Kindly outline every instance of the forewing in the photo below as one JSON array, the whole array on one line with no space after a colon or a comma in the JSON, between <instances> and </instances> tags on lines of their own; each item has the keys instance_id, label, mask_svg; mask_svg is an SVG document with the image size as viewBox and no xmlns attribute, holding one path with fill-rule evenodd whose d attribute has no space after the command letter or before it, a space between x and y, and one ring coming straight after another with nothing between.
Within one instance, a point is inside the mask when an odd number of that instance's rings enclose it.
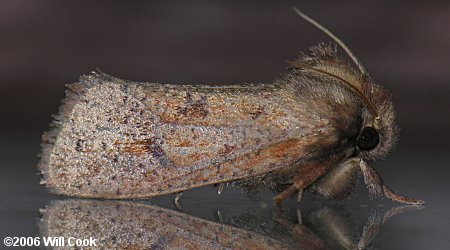
<instances>
[{"instance_id":1,"label":"forewing","mask_svg":"<svg viewBox=\"0 0 450 250\"><path fill-rule=\"evenodd\" d=\"M44 136L43 154L40 166L44 176L44 182L56 193L78 196L110 198L136 198L176 192L213 183L224 182L261 175L289 167L300 160L320 154L324 154L338 139L330 122L301 107L290 94L271 85L228 86L224 87L202 86L183 86L128 82L105 75L94 75L84 76L79 83L70 86L65 103L55 121L54 130Z\"/></svg>"}]
</instances>

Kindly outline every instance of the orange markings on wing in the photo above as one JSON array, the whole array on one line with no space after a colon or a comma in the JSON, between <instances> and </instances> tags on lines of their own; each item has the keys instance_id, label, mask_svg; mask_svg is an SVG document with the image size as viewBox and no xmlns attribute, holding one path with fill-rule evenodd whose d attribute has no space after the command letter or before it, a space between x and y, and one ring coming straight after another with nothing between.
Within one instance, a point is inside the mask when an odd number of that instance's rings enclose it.
<instances>
[{"instance_id":1,"label":"orange markings on wing","mask_svg":"<svg viewBox=\"0 0 450 250\"><path fill-rule=\"evenodd\" d=\"M166 135L164 140L165 144L165 145L173 147L193 147L197 148L206 147L210 147L212 143L210 140L199 140L199 136L197 135L197 131L192 131L191 133L193 134L191 138L186 138L186 135L181 131L175 130L173 133Z\"/></svg>"},{"instance_id":2,"label":"orange markings on wing","mask_svg":"<svg viewBox=\"0 0 450 250\"><path fill-rule=\"evenodd\" d=\"M302 149L304 144L301 140L295 139L290 139L285 141L269 146L258 151L243 155L235 159L226 162L222 164L221 173L225 173L231 169L242 170L248 170L252 169L257 170L258 166L261 168L265 165L269 164L287 162L293 160L293 157L297 157L302 155ZM264 168L268 170L268 168Z\"/></svg>"},{"instance_id":3,"label":"orange markings on wing","mask_svg":"<svg viewBox=\"0 0 450 250\"><path fill-rule=\"evenodd\" d=\"M120 152L125 153L136 155L140 155L152 152L152 143L153 143L151 139L147 139L147 140L136 141L130 142L125 142L115 141L114 144L115 145L119 147Z\"/></svg>"},{"instance_id":4,"label":"orange markings on wing","mask_svg":"<svg viewBox=\"0 0 450 250\"><path fill-rule=\"evenodd\" d=\"M160 97L154 93L148 96L148 103L146 104L150 111L156 115L162 123L167 124L192 125L201 126L232 127L239 123L259 119L263 125L268 122L275 121L286 115L285 112L278 110L268 110L259 103L247 101L255 97L249 94L248 98L242 97L230 98L226 99L220 94L214 95L210 95L205 99L195 99L190 103L186 103L185 97L165 95L161 92ZM257 121L254 125L260 125Z\"/></svg>"}]
</instances>

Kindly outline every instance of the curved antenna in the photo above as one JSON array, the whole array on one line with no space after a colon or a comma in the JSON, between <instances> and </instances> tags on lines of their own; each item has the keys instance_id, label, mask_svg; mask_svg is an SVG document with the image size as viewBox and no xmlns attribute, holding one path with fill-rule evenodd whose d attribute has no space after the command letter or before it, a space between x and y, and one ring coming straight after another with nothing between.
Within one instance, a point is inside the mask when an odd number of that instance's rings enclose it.
<instances>
[{"instance_id":1,"label":"curved antenna","mask_svg":"<svg viewBox=\"0 0 450 250\"><path fill-rule=\"evenodd\" d=\"M313 71L330 76L343 82L344 83L366 103L366 105L376 120L380 120L380 115L375 107L370 101L361 91L348 81L341 77L337 75L327 71L321 69L315 68L312 66L299 62L288 61L289 64L297 67L307 69Z\"/></svg>"},{"instance_id":2,"label":"curved antenna","mask_svg":"<svg viewBox=\"0 0 450 250\"><path fill-rule=\"evenodd\" d=\"M367 75L367 73L365 69L361 63L348 47L336 36L330 31L314 20L302 12L297 8L293 6L293 10L302 18L313 25L317 28L323 32L337 43L347 54L359 69L359 70L363 75Z\"/></svg>"}]
</instances>

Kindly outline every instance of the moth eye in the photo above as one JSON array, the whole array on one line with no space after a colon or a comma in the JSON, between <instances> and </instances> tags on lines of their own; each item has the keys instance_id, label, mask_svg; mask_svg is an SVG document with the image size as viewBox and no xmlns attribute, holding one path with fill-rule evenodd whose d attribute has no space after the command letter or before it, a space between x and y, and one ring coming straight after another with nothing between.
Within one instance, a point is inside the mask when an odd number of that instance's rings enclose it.
<instances>
[{"instance_id":1,"label":"moth eye","mask_svg":"<svg viewBox=\"0 0 450 250\"><path fill-rule=\"evenodd\" d=\"M374 128L370 127L364 127L361 132L357 140L357 146L362 150L370 150L374 148L378 145L379 141L379 133Z\"/></svg>"}]
</instances>

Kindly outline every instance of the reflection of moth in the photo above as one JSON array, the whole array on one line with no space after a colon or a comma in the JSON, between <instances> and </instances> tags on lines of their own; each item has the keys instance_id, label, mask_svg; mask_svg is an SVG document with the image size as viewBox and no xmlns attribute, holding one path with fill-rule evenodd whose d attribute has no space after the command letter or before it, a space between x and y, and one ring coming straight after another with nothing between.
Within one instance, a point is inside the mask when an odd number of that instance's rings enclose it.
<instances>
[{"instance_id":1,"label":"reflection of moth","mask_svg":"<svg viewBox=\"0 0 450 250\"><path fill-rule=\"evenodd\" d=\"M409 211L418 209L418 206L412 206L394 207L388 210L381 209L371 210L367 218L364 216L363 226L362 230L355 224L356 220L354 220L348 210L342 208L322 206L318 209L311 211L304 216L299 214L303 224L295 224L282 218L277 219L278 222L290 228L291 234L296 240L297 245L305 245L314 241L314 246L325 246L324 249L372 249L374 240L380 231L383 224L393 216ZM352 211L356 210L353 207Z\"/></svg>"},{"instance_id":2,"label":"reflection of moth","mask_svg":"<svg viewBox=\"0 0 450 250\"><path fill-rule=\"evenodd\" d=\"M95 73L81 77L79 82L68 86L67 97L53 123L53 130L43 135L43 151L40 168L44 177L43 182L55 193L73 196L107 198L140 198L179 192L196 187L239 180L246 184L257 185L264 183L283 190L275 199L278 204L293 193L311 186L320 193L328 197L338 197L347 193L352 187L358 171L362 171L366 183L373 194L384 194L392 200L408 203L421 203L422 201L397 195L384 185L380 177L365 161L383 158L395 142L396 132L393 107L388 92L373 82L359 62L341 41L336 38L336 42L347 52L356 67L337 55L336 47L323 45L313 47L311 55L303 55L293 63L288 72L271 84L256 84L222 86L210 85L177 85L126 81L101 73Z\"/></svg>"},{"instance_id":3,"label":"reflection of moth","mask_svg":"<svg viewBox=\"0 0 450 250\"><path fill-rule=\"evenodd\" d=\"M41 235L47 237L70 236L76 238L87 238L92 237L97 239L97 247L92 249L219 249L292 249L292 245L286 242L278 241L267 236L246 230L201 219L178 212L148 205L131 202L85 200L67 200L56 202L44 210L43 218L40 227Z\"/></svg>"},{"instance_id":4,"label":"reflection of moth","mask_svg":"<svg viewBox=\"0 0 450 250\"><path fill-rule=\"evenodd\" d=\"M42 210L43 216L39 224L41 236L46 237L59 237L64 236L82 239L92 237L96 240L96 245L93 249L243 249L364 249L369 246L378 233L382 224L392 216L413 209L413 207L394 208L386 212L372 213L367 221L362 221L365 225L363 230L354 226L354 221L344 214L345 210L321 206L303 215L298 214L307 225L292 222L281 215L274 220L272 214L267 214L268 210L252 209L225 217L224 223L215 222L191 216L187 214L137 202L86 200L64 200L52 202L49 206Z\"/></svg>"}]
</instances>

